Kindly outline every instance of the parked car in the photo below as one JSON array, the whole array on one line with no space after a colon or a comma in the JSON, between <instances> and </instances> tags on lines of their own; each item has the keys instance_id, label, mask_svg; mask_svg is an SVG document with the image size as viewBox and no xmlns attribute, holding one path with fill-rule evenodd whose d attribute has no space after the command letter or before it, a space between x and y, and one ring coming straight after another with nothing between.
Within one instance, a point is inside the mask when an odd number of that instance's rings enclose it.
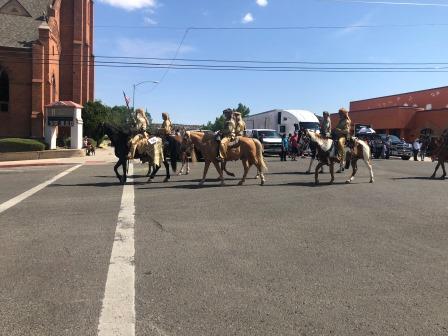
<instances>
[{"instance_id":1,"label":"parked car","mask_svg":"<svg viewBox=\"0 0 448 336\"><path fill-rule=\"evenodd\" d=\"M400 157L404 160L409 160L413 154L412 149L412 145L402 140L398 137L394 135L379 134L386 145L389 143L386 154L387 160L391 156ZM388 139L389 136L389 141Z\"/></svg>"},{"instance_id":2,"label":"parked car","mask_svg":"<svg viewBox=\"0 0 448 336\"><path fill-rule=\"evenodd\" d=\"M358 134L359 139L367 141L371 149L371 151L372 157L377 159L380 158L383 151L384 145L385 143L382 138L381 135L374 133L366 133L364 134Z\"/></svg>"},{"instance_id":3,"label":"parked car","mask_svg":"<svg viewBox=\"0 0 448 336\"><path fill-rule=\"evenodd\" d=\"M246 136L258 139L262 143L264 148L264 152L270 154L281 154L282 141L281 136L276 130L268 129L247 129L246 132Z\"/></svg>"}]
</instances>

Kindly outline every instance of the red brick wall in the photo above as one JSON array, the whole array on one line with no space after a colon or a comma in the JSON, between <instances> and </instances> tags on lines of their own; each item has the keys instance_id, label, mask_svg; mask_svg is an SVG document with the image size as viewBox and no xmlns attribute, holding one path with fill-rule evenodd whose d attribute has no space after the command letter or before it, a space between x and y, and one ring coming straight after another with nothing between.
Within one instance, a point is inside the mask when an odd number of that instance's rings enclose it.
<instances>
[{"instance_id":1,"label":"red brick wall","mask_svg":"<svg viewBox=\"0 0 448 336\"><path fill-rule=\"evenodd\" d=\"M9 93L10 97L9 112L0 112L0 136L3 137L28 137L30 133L31 90L31 83L30 79L32 75L32 70L31 61L32 57L30 51L24 53L23 50L18 49L4 48L0 48L0 66L8 73L10 88Z\"/></svg>"},{"instance_id":2,"label":"red brick wall","mask_svg":"<svg viewBox=\"0 0 448 336\"><path fill-rule=\"evenodd\" d=\"M39 40L33 46L31 50L16 49L22 55L19 63L17 59L17 54L11 54L11 48L0 48L0 66L6 69L10 80L10 112L0 113L0 137L10 136L43 138L44 134L44 106L58 100L70 100L82 105L94 98L93 93L94 68L83 61L91 59L93 40L93 3L89 0L57 0L49 11L48 29L44 27L39 30Z\"/></svg>"},{"instance_id":3,"label":"red brick wall","mask_svg":"<svg viewBox=\"0 0 448 336\"><path fill-rule=\"evenodd\" d=\"M350 111L367 110L381 108L400 106L406 106L412 107L415 105L420 108L426 108L427 104L432 104L432 109L439 109L448 108L448 87L443 87L439 88L431 89L416 92L406 93L383 97L351 102L350 107Z\"/></svg>"}]
</instances>

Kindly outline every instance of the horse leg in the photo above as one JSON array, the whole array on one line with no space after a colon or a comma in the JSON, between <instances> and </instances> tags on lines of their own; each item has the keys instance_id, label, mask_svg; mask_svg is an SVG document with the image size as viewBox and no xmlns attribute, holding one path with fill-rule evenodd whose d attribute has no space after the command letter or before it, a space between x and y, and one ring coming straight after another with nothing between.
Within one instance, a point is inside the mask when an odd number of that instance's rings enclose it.
<instances>
[{"instance_id":1,"label":"horse leg","mask_svg":"<svg viewBox=\"0 0 448 336\"><path fill-rule=\"evenodd\" d=\"M443 159L441 163L441 164L443 172L443 175L441 177L442 180L444 180L446 176L445 163Z\"/></svg>"},{"instance_id":2,"label":"horse leg","mask_svg":"<svg viewBox=\"0 0 448 336\"><path fill-rule=\"evenodd\" d=\"M429 178L434 179L439 168L441 164L441 160L440 162L439 160L435 168L434 172L431 176L431 177Z\"/></svg>"},{"instance_id":3,"label":"horse leg","mask_svg":"<svg viewBox=\"0 0 448 336\"><path fill-rule=\"evenodd\" d=\"M260 184L262 187L265 183L265 176L264 176L262 164L259 162L258 161L256 165L257 169L257 176L259 176L261 180Z\"/></svg>"},{"instance_id":4,"label":"horse leg","mask_svg":"<svg viewBox=\"0 0 448 336\"><path fill-rule=\"evenodd\" d=\"M226 165L227 163L228 162L224 161L221 166L222 171L225 172L228 176L235 177L235 174L231 172L230 172L226 169Z\"/></svg>"},{"instance_id":5,"label":"horse leg","mask_svg":"<svg viewBox=\"0 0 448 336\"><path fill-rule=\"evenodd\" d=\"M313 158L311 158L308 170L307 169L306 174L310 174L311 172L311 168L313 163L315 159Z\"/></svg>"},{"instance_id":6,"label":"horse leg","mask_svg":"<svg viewBox=\"0 0 448 336\"><path fill-rule=\"evenodd\" d=\"M160 168L161 167L156 165L154 166L153 167L153 171L150 176L148 181L149 181L155 178L156 175Z\"/></svg>"},{"instance_id":7,"label":"horse leg","mask_svg":"<svg viewBox=\"0 0 448 336\"><path fill-rule=\"evenodd\" d=\"M328 184L333 184L334 180L334 163L332 162L331 161L329 165L330 175L331 176L330 183Z\"/></svg>"},{"instance_id":8,"label":"horse leg","mask_svg":"<svg viewBox=\"0 0 448 336\"><path fill-rule=\"evenodd\" d=\"M213 161L213 163L219 175L219 178L221 182L221 186L223 186L226 184L224 183L223 170L221 168L220 164L216 161Z\"/></svg>"},{"instance_id":9,"label":"horse leg","mask_svg":"<svg viewBox=\"0 0 448 336\"><path fill-rule=\"evenodd\" d=\"M118 167L121 166L121 159L119 159L115 165L114 167L114 171L116 175L116 176L120 181L121 183L121 176L118 172Z\"/></svg>"},{"instance_id":10,"label":"horse leg","mask_svg":"<svg viewBox=\"0 0 448 336\"><path fill-rule=\"evenodd\" d=\"M352 159L350 162L350 163L352 167L352 173L349 179L347 180L346 181L347 184L351 183L354 179L358 169L357 164L357 159ZM347 165L346 168L348 169Z\"/></svg>"},{"instance_id":11,"label":"horse leg","mask_svg":"<svg viewBox=\"0 0 448 336\"><path fill-rule=\"evenodd\" d=\"M204 166L203 177L201 181L199 182L199 186L202 186L204 184L208 170L211 162L210 161L206 161Z\"/></svg>"},{"instance_id":12,"label":"horse leg","mask_svg":"<svg viewBox=\"0 0 448 336\"><path fill-rule=\"evenodd\" d=\"M240 186L244 184L245 181L250 168L250 166L247 160L242 160L243 167L244 169L244 173L242 178L241 181L239 181L238 185Z\"/></svg>"},{"instance_id":13,"label":"horse leg","mask_svg":"<svg viewBox=\"0 0 448 336\"><path fill-rule=\"evenodd\" d=\"M167 160L164 160L163 163L165 167L166 171L166 176L163 182L165 183L169 181L170 179L170 169L169 164Z\"/></svg>"},{"instance_id":14,"label":"horse leg","mask_svg":"<svg viewBox=\"0 0 448 336\"><path fill-rule=\"evenodd\" d=\"M323 165L323 163L321 162L319 162L316 167L315 170L315 184L318 185L319 183L318 175L320 170ZM331 166L330 167L331 169Z\"/></svg>"},{"instance_id":15,"label":"horse leg","mask_svg":"<svg viewBox=\"0 0 448 336\"><path fill-rule=\"evenodd\" d=\"M186 175L189 175L190 171L190 167L188 157L186 157Z\"/></svg>"},{"instance_id":16,"label":"horse leg","mask_svg":"<svg viewBox=\"0 0 448 336\"><path fill-rule=\"evenodd\" d=\"M368 183L374 183L374 176L372 166L371 160L368 160L363 162L367 163L366 164L369 170L370 176L370 182Z\"/></svg>"}]
</instances>

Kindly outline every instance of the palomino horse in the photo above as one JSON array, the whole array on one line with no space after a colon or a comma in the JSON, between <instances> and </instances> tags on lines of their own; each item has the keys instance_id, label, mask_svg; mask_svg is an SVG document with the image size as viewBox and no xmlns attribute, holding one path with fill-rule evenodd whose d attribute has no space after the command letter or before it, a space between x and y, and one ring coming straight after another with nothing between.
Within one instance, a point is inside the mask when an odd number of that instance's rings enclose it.
<instances>
[{"instance_id":1,"label":"palomino horse","mask_svg":"<svg viewBox=\"0 0 448 336\"><path fill-rule=\"evenodd\" d=\"M330 167L330 171L331 177L330 184L334 183L334 164L339 162L336 149L337 143L330 138L326 138L314 132L306 131L306 136L310 138L310 141L314 142L317 146L317 157L319 162L315 169L315 184L319 184L319 178L318 180L319 171L322 166L327 165ZM370 148L367 143L356 138L352 138L354 149L350 152L349 157L346 163L346 168L349 168L350 164L352 164L353 171L351 176L345 183L350 183L352 182L357 171L357 161L362 158L370 170L370 183L374 182L373 172L370 157Z\"/></svg>"},{"instance_id":2,"label":"palomino horse","mask_svg":"<svg viewBox=\"0 0 448 336\"><path fill-rule=\"evenodd\" d=\"M108 136L114 148L115 155L118 159L118 161L114 167L115 174L122 184L125 184L127 177L128 154L129 152L129 142L132 133L130 129L125 128L112 125L108 123L101 123L97 128L97 133L103 136L105 134ZM118 174L118 169L121 165L123 169L123 175Z\"/></svg>"},{"instance_id":3,"label":"palomino horse","mask_svg":"<svg viewBox=\"0 0 448 336\"><path fill-rule=\"evenodd\" d=\"M446 175L445 164L445 162L448 162L448 137L445 139L441 138L439 141L439 145L432 155L433 159L437 159L437 164L435 168L434 172L431 176L431 179L434 179L438 170L441 165L443 173L440 179L445 179Z\"/></svg>"},{"instance_id":4,"label":"palomino horse","mask_svg":"<svg viewBox=\"0 0 448 336\"><path fill-rule=\"evenodd\" d=\"M242 137L238 137L238 143L233 146L229 146L226 157L226 161L231 161L242 160L244 171L243 177L242 178L238 185L242 185L245 181L249 170L252 165L256 166L260 174L261 181L260 185L264 185L265 181L264 173L267 169L263 156L263 146L257 139ZM202 152L205 162L203 177L199 184L202 185L205 181L210 164L213 163L219 175L221 181L221 185L224 185L224 181L223 172L217 159L216 156L218 149L218 144L215 139L213 134L206 134L202 132L192 131L187 131L184 135L184 143L188 145L192 144Z\"/></svg>"},{"instance_id":5,"label":"palomino horse","mask_svg":"<svg viewBox=\"0 0 448 336\"><path fill-rule=\"evenodd\" d=\"M166 142L164 143L162 138L154 137L148 139L144 135L140 134L131 139L130 151L129 156L133 159L137 151L138 155L142 162L148 162L149 166L147 175L150 181L155 177L163 161L166 171L166 176L163 182L168 182L171 176L169 167L168 158L170 158L172 170L176 173L177 165L177 160L180 154L180 143L175 140L173 136L166 136Z\"/></svg>"}]
</instances>

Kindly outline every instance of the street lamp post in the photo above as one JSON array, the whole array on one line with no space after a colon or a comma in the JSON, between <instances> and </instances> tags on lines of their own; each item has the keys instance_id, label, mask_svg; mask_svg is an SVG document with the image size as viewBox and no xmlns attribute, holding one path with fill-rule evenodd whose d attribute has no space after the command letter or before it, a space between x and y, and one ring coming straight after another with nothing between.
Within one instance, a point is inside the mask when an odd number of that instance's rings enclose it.
<instances>
[{"instance_id":1,"label":"street lamp post","mask_svg":"<svg viewBox=\"0 0 448 336\"><path fill-rule=\"evenodd\" d=\"M147 81L143 81L136 84L133 84L133 90L132 107L132 111L134 111L135 107L135 95L136 87L137 87L143 84L148 83L158 84L159 82L160 81L155 81L149 80Z\"/></svg>"}]
</instances>

